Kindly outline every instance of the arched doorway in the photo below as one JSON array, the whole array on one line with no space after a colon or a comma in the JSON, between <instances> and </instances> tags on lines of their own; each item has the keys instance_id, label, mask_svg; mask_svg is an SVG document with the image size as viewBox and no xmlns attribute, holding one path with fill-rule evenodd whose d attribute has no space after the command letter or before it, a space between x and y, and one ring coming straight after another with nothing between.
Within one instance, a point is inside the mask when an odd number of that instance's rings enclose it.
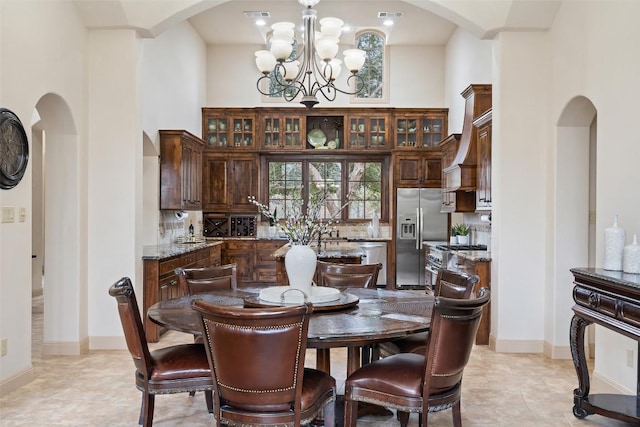
<instances>
[{"instance_id":1,"label":"arched doorway","mask_svg":"<svg viewBox=\"0 0 640 427\"><path fill-rule=\"evenodd\" d=\"M32 200L33 208L32 236L34 260L33 270L44 272L44 280L39 279L44 297L43 343L42 354L70 355L79 354L86 347L87 327L86 299L87 291L81 284L86 282L86 239L81 238L86 234L86 212L82 215L81 194L86 193L87 179L82 179L81 156L77 129L68 104L58 95L49 93L40 98L36 105L31 125L33 147L32 154L34 163ZM37 277L31 287L37 287Z\"/></svg>"},{"instance_id":2,"label":"arched doorway","mask_svg":"<svg viewBox=\"0 0 640 427\"><path fill-rule=\"evenodd\" d=\"M556 180L555 185L553 240L554 247L553 276L549 282L553 284L553 288L548 290L547 307L552 310L552 314L546 317L546 327L547 341L553 343L552 357L569 358L568 334L570 321L572 314L570 308L573 304L571 288L572 278L569 268L594 266L595 245L595 199L597 128L597 110L591 101L585 97L579 96L570 100L560 115L557 125L557 134L555 176Z\"/></svg>"}]
</instances>

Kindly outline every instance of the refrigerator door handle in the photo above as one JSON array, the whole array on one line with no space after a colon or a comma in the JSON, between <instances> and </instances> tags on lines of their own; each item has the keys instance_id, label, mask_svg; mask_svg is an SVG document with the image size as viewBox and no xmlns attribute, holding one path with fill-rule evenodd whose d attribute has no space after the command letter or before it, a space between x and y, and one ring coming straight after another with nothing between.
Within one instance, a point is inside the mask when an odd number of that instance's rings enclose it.
<instances>
[{"instance_id":1,"label":"refrigerator door handle","mask_svg":"<svg viewBox=\"0 0 640 427\"><path fill-rule=\"evenodd\" d=\"M419 249L423 249L423 239L422 237L424 233L424 215L423 208L419 208L419 222L420 226L419 231Z\"/></svg>"},{"instance_id":2,"label":"refrigerator door handle","mask_svg":"<svg viewBox=\"0 0 640 427\"><path fill-rule=\"evenodd\" d=\"M420 249L420 241L422 233L422 229L420 213L420 208L416 208L416 234L415 232L416 238L415 245L415 249L418 250Z\"/></svg>"}]
</instances>

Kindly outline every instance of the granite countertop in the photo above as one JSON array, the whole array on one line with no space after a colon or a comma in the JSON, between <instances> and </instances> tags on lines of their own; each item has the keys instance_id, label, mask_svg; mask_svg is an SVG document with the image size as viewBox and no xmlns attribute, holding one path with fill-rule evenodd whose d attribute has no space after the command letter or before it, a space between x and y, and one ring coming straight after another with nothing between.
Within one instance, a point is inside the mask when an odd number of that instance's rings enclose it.
<instances>
[{"instance_id":1,"label":"granite countertop","mask_svg":"<svg viewBox=\"0 0 640 427\"><path fill-rule=\"evenodd\" d=\"M341 242L322 243L322 247L318 254L318 258L340 258L361 257L365 255L364 251L360 247L358 243L346 241L339 241ZM272 254L276 258L283 258L291 246L287 243ZM317 250L317 246L313 245L312 247Z\"/></svg>"},{"instance_id":2,"label":"granite countertop","mask_svg":"<svg viewBox=\"0 0 640 427\"><path fill-rule=\"evenodd\" d=\"M469 250L452 250L451 252L461 258L464 258L476 262L491 261L491 252L487 251Z\"/></svg>"},{"instance_id":3,"label":"granite countertop","mask_svg":"<svg viewBox=\"0 0 640 427\"><path fill-rule=\"evenodd\" d=\"M143 247L143 254L142 259L155 260L167 258L180 255L200 249L213 246L220 245L224 242L220 240L216 241L210 240L205 240L207 241L196 243L171 244L157 245L147 245Z\"/></svg>"}]
</instances>

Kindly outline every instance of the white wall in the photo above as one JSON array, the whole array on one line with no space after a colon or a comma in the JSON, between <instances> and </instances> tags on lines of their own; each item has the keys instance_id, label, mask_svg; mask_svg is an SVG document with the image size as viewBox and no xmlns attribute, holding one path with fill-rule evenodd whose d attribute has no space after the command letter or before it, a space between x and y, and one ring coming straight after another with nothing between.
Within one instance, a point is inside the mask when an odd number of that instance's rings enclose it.
<instances>
[{"instance_id":1,"label":"white wall","mask_svg":"<svg viewBox=\"0 0 640 427\"><path fill-rule=\"evenodd\" d=\"M143 226L144 230L143 241L145 245L150 245L169 242L168 235L158 233L162 218L159 211L159 140L158 129L184 129L197 136L201 136L201 109L205 104L207 71L206 70L206 46L187 21L171 28L155 38L142 40L142 95L143 129L154 149L145 146L143 171L144 187Z\"/></svg>"},{"instance_id":2,"label":"white wall","mask_svg":"<svg viewBox=\"0 0 640 427\"><path fill-rule=\"evenodd\" d=\"M0 31L2 72L0 76L0 105L15 112L23 123L30 139L31 120L37 101L48 93L57 93L69 106L79 134L83 134L84 102L84 86L86 81L83 58L86 47L86 32L72 3L37 1L0 1ZM0 391L30 379L31 359L31 212L32 183L30 162L24 178L18 186L8 191L0 190L0 202L3 206L26 207L26 221L0 225L0 337L8 339L8 354L0 359Z\"/></svg>"},{"instance_id":3,"label":"white wall","mask_svg":"<svg viewBox=\"0 0 640 427\"><path fill-rule=\"evenodd\" d=\"M597 113L596 268L602 265L604 228L610 225L615 214L620 214L620 225L625 228L629 241L632 234L640 232L640 200L635 195L632 184L640 182L640 170L637 165L640 154L640 148L629 131L635 129L637 121L637 108L635 100L640 96L640 88L637 84L637 77L640 73L640 59L634 42L640 38L640 30L634 20L640 13L640 3L634 2L614 1L610 2L598 1L594 2L563 2L550 34L550 48L552 68L551 79L548 85L552 118L557 119L567 103L574 97L580 95L587 97L594 104ZM625 338L597 329L596 334L596 375L635 392L636 369L626 367L626 348L636 349L636 345ZM567 292L571 291L571 283L566 283ZM552 141L559 146L562 141Z\"/></svg>"},{"instance_id":4,"label":"white wall","mask_svg":"<svg viewBox=\"0 0 640 427\"><path fill-rule=\"evenodd\" d=\"M446 76L444 88L445 92L445 106L449 106L449 133L461 133L463 124L465 103L461 93L471 84L491 84L493 79L492 52L492 40L480 40L459 27L454 33L447 44L444 71Z\"/></svg>"}]
</instances>

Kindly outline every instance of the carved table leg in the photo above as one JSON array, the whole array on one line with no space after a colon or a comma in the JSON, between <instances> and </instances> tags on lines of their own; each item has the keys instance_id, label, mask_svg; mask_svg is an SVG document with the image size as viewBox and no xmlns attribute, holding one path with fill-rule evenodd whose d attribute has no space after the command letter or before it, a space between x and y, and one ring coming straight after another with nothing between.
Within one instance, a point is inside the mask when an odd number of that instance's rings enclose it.
<instances>
[{"instance_id":1,"label":"carved table leg","mask_svg":"<svg viewBox=\"0 0 640 427\"><path fill-rule=\"evenodd\" d=\"M570 330L570 344L572 356L579 383L578 388L574 389L574 400L573 413L575 417L582 419L591 413L582 407L582 402L588 397L590 386L589 373L585 355L584 336L585 329L591 322L576 315L574 315L571 321Z\"/></svg>"}]
</instances>

